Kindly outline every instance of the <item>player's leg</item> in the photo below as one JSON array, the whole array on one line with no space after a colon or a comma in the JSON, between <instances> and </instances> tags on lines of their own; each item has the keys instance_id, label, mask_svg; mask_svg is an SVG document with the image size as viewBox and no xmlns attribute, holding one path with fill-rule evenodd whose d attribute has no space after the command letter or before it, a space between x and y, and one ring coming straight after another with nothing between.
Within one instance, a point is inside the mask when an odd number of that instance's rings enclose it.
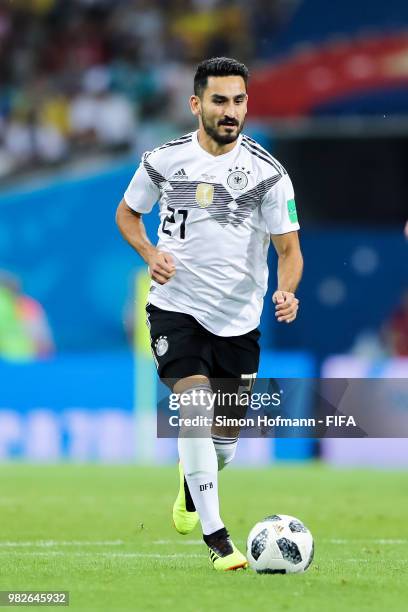
<instances>
[{"instance_id":1,"label":"player's leg","mask_svg":"<svg viewBox=\"0 0 408 612\"><path fill-rule=\"evenodd\" d=\"M240 430L239 426L216 425L214 421L212 428L212 437L217 456L218 466L219 471L223 470L228 464L232 462L236 452ZM236 379L227 379L225 371L217 371L223 374L222 378L217 378L212 380L214 391L222 397L223 393L232 395L237 392L239 384ZM232 414L233 410L222 402L218 402L215 407L215 412L216 416L231 417L240 415Z\"/></svg>"},{"instance_id":2,"label":"player's leg","mask_svg":"<svg viewBox=\"0 0 408 612\"><path fill-rule=\"evenodd\" d=\"M260 334L258 330L253 330L247 334L236 337L215 339L215 370L218 378L213 381L213 387L218 386L219 392L239 396L243 394L250 394L254 383L259 364L259 357L260 351L258 342ZM233 459L235 455L240 431L239 426L219 425L214 424L212 428L212 436L217 455L219 471L225 468ZM229 406L225 404L216 406L216 413L228 417L243 418L246 413L246 406Z\"/></svg>"},{"instance_id":3,"label":"player's leg","mask_svg":"<svg viewBox=\"0 0 408 612\"><path fill-rule=\"evenodd\" d=\"M212 374L223 379L221 386L223 390L237 393L250 392L255 375L258 369L259 359L259 331L255 330L249 334L230 340L212 336L211 340L213 360L212 367ZM203 538L210 549L210 558L218 569L234 569L247 567L248 564L245 557L233 544L225 527ZM227 464L231 462L235 453L239 432L239 427L221 426L212 425L212 432L213 445L217 455L217 464L218 470L222 470ZM217 381L212 378L211 382L213 391L217 391ZM240 407L236 408L232 412L238 416L243 412ZM243 372L250 372L250 375L242 375ZM227 414L232 413L227 410Z\"/></svg>"},{"instance_id":4,"label":"player's leg","mask_svg":"<svg viewBox=\"0 0 408 612\"><path fill-rule=\"evenodd\" d=\"M178 443L180 459L180 489L173 510L173 518L177 529L182 533L189 533L194 526L196 518L193 508L197 508L202 526L204 538L210 550L210 557L216 569L226 570L247 566L247 560L232 544L219 514L218 487L218 463L209 425L200 431L184 429L179 437ZM184 395L179 417L204 416L212 417L210 398L212 391L209 382L211 368L211 348L206 331L191 317L178 313L166 312L156 308L148 307L150 318L152 346L160 378L176 393Z\"/></svg>"},{"instance_id":5,"label":"player's leg","mask_svg":"<svg viewBox=\"0 0 408 612\"><path fill-rule=\"evenodd\" d=\"M259 365L259 333L257 329L240 337L228 338L222 338L211 335L212 356L211 373L222 379L221 391L240 394L250 394ZM230 538L225 526L209 534L202 520L204 539L209 548L211 561L218 570L235 569L248 566L244 556L236 548ZM217 470L223 469L234 457L239 434L239 427L226 425L222 426L212 425L211 432L214 448L217 459ZM190 478L186 478L188 487L201 519L200 492L196 490ZM245 415L246 409L239 405L230 407L223 413L227 416L240 417ZM212 378L212 392L217 391L217 385ZM216 482L216 473L213 466L213 482ZM219 517L218 490L217 486L217 506ZM175 392L179 392L175 386Z\"/></svg>"},{"instance_id":6,"label":"player's leg","mask_svg":"<svg viewBox=\"0 0 408 612\"><path fill-rule=\"evenodd\" d=\"M217 479L217 459L211 438L211 426L198 428L194 426L180 426L178 441L179 459L179 491L173 507L173 520L176 530L183 535L190 533L194 528L200 518L203 532L222 526L219 514ZM173 392L182 395L182 400L179 410L180 420L193 419L197 417L212 419L212 414L210 397L213 393L208 380L209 369L208 364L202 359L195 357L188 357L170 362L163 371L163 379ZM202 488L206 495L200 493ZM198 374L188 374L195 371Z\"/></svg>"},{"instance_id":7,"label":"player's leg","mask_svg":"<svg viewBox=\"0 0 408 612\"><path fill-rule=\"evenodd\" d=\"M208 377L195 375L180 379L173 387L174 392L182 395L183 399L180 406L180 418L185 419L192 419L196 417L207 417L209 424L201 427L186 425L181 427L178 442L180 460L189 493L200 518L203 534L203 538L209 549L210 559L215 569L223 571L247 567L247 559L234 545L220 516L218 493L218 463L214 445L211 436L211 422L213 414L211 398L213 394ZM182 368L183 364L174 363L172 368ZM166 372L174 373L170 365ZM185 492L187 487L183 486Z\"/></svg>"},{"instance_id":8,"label":"player's leg","mask_svg":"<svg viewBox=\"0 0 408 612\"><path fill-rule=\"evenodd\" d=\"M209 370L205 360L209 357L204 351L197 333L197 323L191 316L175 312L163 310L149 303L146 308L147 316L147 322L150 332L152 352L160 379L172 390L175 383L181 378L191 375L206 376ZM190 533L199 522L199 518L189 491L181 462L179 462L179 490L173 506L173 522L177 531L184 535Z\"/></svg>"},{"instance_id":9,"label":"player's leg","mask_svg":"<svg viewBox=\"0 0 408 612\"><path fill-rule=\"evenodd\" d=\"M173 392L181 395L183 400L179 408L180 417L185 423L188 418L190 422L196 417L207 420L208 424L203 424L200 428L195 425L181 425L179 433L178 446L180 461L192 500L199 515L204 536L220 529L224 526L219 514L217 466L217 457L211 437L212 403L212 391L208 377L195 375L182 378L173 386Z\"/></svg>"},{"instance_id":10,"label":"player's leg","mask_svg":"<svg viewBox=\"0 0 408 612\"><path fill-rule=\"evenodd\" d=\"M195 375L180 379L173 387L173 391L182 396L183 400L180 404L180 418L192 420L196 417L204 417L209 421L198 427L187 424L180 427L178 445L180 460L189 492L199 515L203 533L203 538L209 549L210 559L216 570L231 570L248 566L246 558L236 548L232 542L220 516L218 493L218 461L211 435L211 423L213 416L213 394L208 377Z\"/></svg>"},{"instance_id":11,"label":"player's leg","mask_svg":"<svg viewBox=\"0 0 408 612\"><path fill-rule=\"evenodd\" d=\"M211 379L213 392L242 393L250 394L259 364L259 332L255 330L244 336L230 339L212 337L212 353L216 355L213 363L212 372L217 375L217 379ZM210 558L216 568L222 570L243 568L247 567L248 563L245 557L235 546L231 540L227 529L224 527L208 535L204 534L204 539L209 548ZM211 432L214 447L217 457L217 470L222 470L234 457L239 434L239 427L226 425L220 426L212 425ZM246 411L240 406L230 406L228 410L221 406L221 412L227 416L244 416Z\"/></svg>"},{"instance_id":12,"label":"player's leg","mask_svg":"<svg viewBox=\"0 0 408 612\"><path fill-rule=\"evenodd\" d=\"M226 435L224 428L216 428L215 425L213 429L219 433L212 433L212 438L217 457L218 471L223 470L233 459L235 455L238 441L239 431L239 427L236 436Z\"/></svg>"},{"instance_id":13,"label":"player's leg","mask_svg":"<svg viewBox=\"0 0 408 612\"><path fill-rule=\"evenodd\" d=\"M206 333L193 317L179 313L165 311L148 304L147 309L150 330L152 350L161 380L175 393L183 393L183 405L180 409L179 417L188 418L196 415L212 417L208 402L209 396L212 392L209 382L211 363L211 347ZM197 523L199 513L204 534L207 535L224 527L219 514L217 478L217 458L211 436L211 426L199 432L196 428L191 431L186 428L182 429L178 442L180 460L179 467L179 491L173 507L173 520L177 531L183 534L190 533ZM193 405L193 397L198 397L201 390L202 405ZM188 406L189 396L192 400Z\"/></svg>"}]
</instances>

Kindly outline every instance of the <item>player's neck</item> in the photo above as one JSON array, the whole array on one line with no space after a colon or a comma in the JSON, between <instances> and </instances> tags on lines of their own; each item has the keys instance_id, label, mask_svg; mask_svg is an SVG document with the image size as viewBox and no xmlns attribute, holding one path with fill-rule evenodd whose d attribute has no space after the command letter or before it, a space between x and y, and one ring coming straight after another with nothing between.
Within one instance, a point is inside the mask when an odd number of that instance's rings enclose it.
<instances>
[{"instance_id":1,"label":"player's neck","mask_svg":"<svg viewBox=\"0 0 408 612\"><path fill-rule=\"evenodd\" d=\"M197 134L198 143L205 151L214 156L222 155L229 152L236 146L237 142L236 140L231 143L225 144L220 144L210 137L204 129L200 127Z\"/></svg>"}]
</instances>

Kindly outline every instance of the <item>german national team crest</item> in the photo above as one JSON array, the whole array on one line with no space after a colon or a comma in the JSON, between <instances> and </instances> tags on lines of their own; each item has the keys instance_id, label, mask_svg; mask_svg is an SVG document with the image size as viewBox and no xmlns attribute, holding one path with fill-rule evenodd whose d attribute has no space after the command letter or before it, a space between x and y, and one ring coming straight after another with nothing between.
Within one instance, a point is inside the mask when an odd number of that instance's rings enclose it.
<instances>
[{"instance_id":1,"label":"german national team crest","mask_svg":"<svg viewBox=\"0 0 408 612\"><path fill-rule=\"evenodd\" d=\"M197 185L195 197L198 204L201 208L207 208L212 204L214 196L214 185L206 183L201 183Z\"/></svg>"},{"instance_id":2,"label":"german national team crest","mask_svg":"<svg viewBox=\"0 0 408 612\"><path fill-rule=\"evenodd\" d=\"M240 170L236 170L230 173L227 179L227 183L230 188L234 190L238 190L239 191L245 189L248 183L248 178L245 172Z\"/></svg>"}]
</instances>

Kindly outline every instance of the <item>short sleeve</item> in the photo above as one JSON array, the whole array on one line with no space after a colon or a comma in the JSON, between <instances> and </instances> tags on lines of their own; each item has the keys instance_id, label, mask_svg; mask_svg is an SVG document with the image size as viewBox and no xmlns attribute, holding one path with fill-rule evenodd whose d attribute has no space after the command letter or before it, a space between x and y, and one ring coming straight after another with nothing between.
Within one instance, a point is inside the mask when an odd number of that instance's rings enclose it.
<instances>
[{"instance_id":1,"label":"short sleeve","mask_svg":"<svg viewBox=\"0 0 408 612\"><path fill-rule=\"evenodd\" d=\"M261 205L262 215L266 223L269 233L273 235L283 234L298 230L300 227L298 221L294 192L292 183L288 175L284 174L280 180L265 194Z\"/></svg>"},{"instance_id":2,"label":"short sleeve","mask_svg":"<svg viewBox=\"0 0 408 612\"><path fill-rule=\"evenodd\" d=\"M160 196L160 190L157 184L153 181L146 168L145 163L146 154L145 154L128 187L124 194L124 198L128 206L135 211L141 213L149 213L152 209L154 205L158 200Z\"/></svg>"}]
</instances>

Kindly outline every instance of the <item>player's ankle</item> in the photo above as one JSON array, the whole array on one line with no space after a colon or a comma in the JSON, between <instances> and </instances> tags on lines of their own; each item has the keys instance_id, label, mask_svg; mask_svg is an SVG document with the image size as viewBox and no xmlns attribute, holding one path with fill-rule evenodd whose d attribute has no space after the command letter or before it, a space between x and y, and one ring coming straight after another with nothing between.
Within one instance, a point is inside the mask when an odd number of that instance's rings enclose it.
<instances>
[{"instance_id":1,"label":"player's ankle","mask_svg":"<svg viewBox=\"0 0 408 612\"><path fill-rule=\"evenodd\" d=\"M225 526L212 533L208 534L203 534L203 539L206 544L209 545L216 540L225 539L229 538L229 534L228 531Z\"/></svg>"},{"instance_id":2,"label":"player's ankle","mask_svg":"<svg viewBox=\"0 0 408 612\"><path fill-rule=\"evenodd\" d=\"M203 539L212 552L219 557L223 558L234 553L234 549L227 530L225 527L224 527L208 535L203 534Z\"/></svg>"}]
</instances>

